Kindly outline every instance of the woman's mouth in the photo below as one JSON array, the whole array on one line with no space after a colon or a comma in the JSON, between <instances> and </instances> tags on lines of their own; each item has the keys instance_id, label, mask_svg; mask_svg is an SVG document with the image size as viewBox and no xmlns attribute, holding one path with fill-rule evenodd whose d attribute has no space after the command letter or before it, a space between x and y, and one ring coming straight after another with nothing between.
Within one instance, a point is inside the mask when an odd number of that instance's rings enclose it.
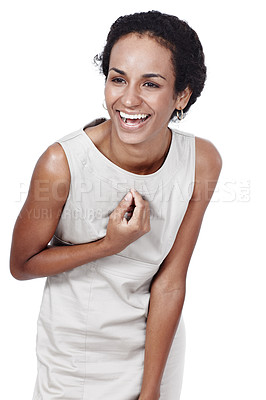
<instances>
[{"instance_id":1,"label":"woman's mouth","mask_svg":"<svg viewBox=\"0 0 266 400\"><path fill-rule=\"evenodd\" d=\"M120 119L120 122L121 120L123 126L125 126L129 128L138 128L144 124L148 119L150 116L150 114L128 114L121 111L118 111Z\"/></svg>"}]
</instances>

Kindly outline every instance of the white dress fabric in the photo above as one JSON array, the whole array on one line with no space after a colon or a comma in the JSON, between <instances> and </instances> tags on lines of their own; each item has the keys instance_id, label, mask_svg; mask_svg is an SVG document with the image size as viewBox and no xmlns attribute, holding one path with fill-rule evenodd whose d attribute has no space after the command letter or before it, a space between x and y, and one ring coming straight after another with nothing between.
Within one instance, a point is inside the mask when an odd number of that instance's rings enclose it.
<instances>
[{"instance_id":1,"label":"white dress fabric","mask_svg":"<svg viewBox=\"0 0 266 400\"><path fill-rule=\"evenodd\" d=\"M151 211L151 230L118 254L102 258L65 272L47 278L38 320L37 343L37 351L38 371L33 400L138 400L141 388L144 364L146 323L148 314L151 281L173 244L193 191L195 172L195 136L172 128L172 141L166 158L160 169L150 175L140 175L129 172L115 165L99 151L83 129L89 126L95 126L104 120L96 120L82 128L58 140L65 152L69 165L71 176L70 190L52 242L53 245L72 245L90 242L104 237L110 214L130 189L135 188L149 202ZM184 322L182 317L173 341L162 379L160 400L178 400L180 396L184 364L185 342Z\"/></svg>"}]
</instances>

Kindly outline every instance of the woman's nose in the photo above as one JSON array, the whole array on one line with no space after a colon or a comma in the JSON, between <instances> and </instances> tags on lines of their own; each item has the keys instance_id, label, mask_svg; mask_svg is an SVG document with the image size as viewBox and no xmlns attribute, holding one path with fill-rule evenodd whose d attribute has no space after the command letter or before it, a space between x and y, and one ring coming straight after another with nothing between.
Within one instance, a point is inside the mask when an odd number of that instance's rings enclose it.
<instances>
[{"instance_id":1,"label":"woman's nose","mask_svg":"<svg viewBox=\"0 0 266 400\"><path fill-rule=\"evenodd\" d=\"M123 105L124 105L127 107L132 107L139 106L142 102L142 100L139 91L137 87L132 85L127 85L127 87L125 89L121 100L122 100Z\"/></svg>"}]
</instances>

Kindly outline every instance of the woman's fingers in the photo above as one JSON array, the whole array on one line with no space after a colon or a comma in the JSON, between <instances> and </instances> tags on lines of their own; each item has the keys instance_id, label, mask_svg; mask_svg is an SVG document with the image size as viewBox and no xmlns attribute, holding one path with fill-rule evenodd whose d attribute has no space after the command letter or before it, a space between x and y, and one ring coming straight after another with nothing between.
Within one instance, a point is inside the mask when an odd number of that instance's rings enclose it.
<instances>
[{"instance_id":1,"label":"woman's fingers","mask_svg":"<svg viewBox=\"0 0 266 400\"><path fill-rule=\"evenodd\" d=\"M114 254L122 250L130 244L146 233L150 231L150 214L148 201L144 200L140 194L134 190L131 190L120 202L116 208L111 214L108 222L105 240L108 245L112 250Z\"/></svg>"},{"instance_id":2,"label":"woman's fingers","mask_svg":"<svg viewBox=\"0 0 266 400\"><path fill-rule=\"evenodd\" d=\"M137 223L138 225L140 230L145 230L143 231L148 232L150 229L150 209L148 201L143 199L141 195L134 189L131 189L131 190L134 200L135 207L133 212L132 219L131 217L129 224L133 224Z\"/></svg>"},{"instance_id":3,"label":"woman's fingers","mask_svg":"<svg viewBox=\"0 0 266 400\"><path fill-rule=\"evenodd\" d=\"M128 192L126 196L122 199L116 208L112 213L110 216L110 218L118 223L122 221L124 217L127 212L131 212L132 208L132 204L134 200L131 192Z\"/></svg>"}]
</instances>

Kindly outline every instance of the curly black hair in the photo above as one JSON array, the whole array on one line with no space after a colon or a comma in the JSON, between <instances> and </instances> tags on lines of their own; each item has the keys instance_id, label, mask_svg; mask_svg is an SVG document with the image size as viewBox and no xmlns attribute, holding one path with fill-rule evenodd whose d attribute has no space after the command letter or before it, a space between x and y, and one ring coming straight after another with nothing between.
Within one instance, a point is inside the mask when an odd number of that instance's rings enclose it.
<instances>
[{"instance_id":1,"label":"curly black hair","mask_svg":"<svg viewBox=\"0 0 266 400\"><path fill-rule=\"evenodd\" d=\"M187 87L191 88L192 94L187 105L183 111L185 114L200 95L204 87L206 76L206 72L205 59L202 46L197 34L186 22L173 15L164 14L158 11L152 11L136 13L119 17L111 26L103 52L94 57L95 63L99 66L101 71L107 79L111 51L115 43L122 37L131 33L146 34L152 37L165 47L171 50L172 54L172 58L175 74L175 93L177 94L183 91ZM177 110L175 110L170 118L177 117Z\"/></svg>"}]
</instances>

